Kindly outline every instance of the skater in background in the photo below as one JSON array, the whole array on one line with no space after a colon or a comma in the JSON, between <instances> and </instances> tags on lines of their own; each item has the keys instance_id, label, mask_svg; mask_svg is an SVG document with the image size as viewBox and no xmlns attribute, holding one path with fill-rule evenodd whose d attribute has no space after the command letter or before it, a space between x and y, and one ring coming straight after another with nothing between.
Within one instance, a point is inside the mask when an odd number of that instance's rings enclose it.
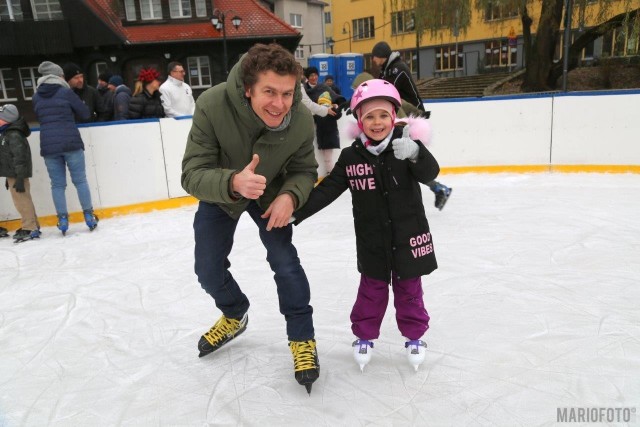
<instances>
[{"instance_id":1,"label":"skater in background","mask_svg":"<svg viewBox=\"0 0 640 427\"><path fill-rule=\"evenodd\" d=\"M387 81L393 84L399 92L401 99L407 102L410 106L419 110L422 116L427 113L421 99L417 88L408 65L402 61L399 51L392 52L391 47L384 40L376 44L372 50L372 61L376 66L380 67L380 73L379 78ZM442 210L451 194L452 188L436 181L433 181L426 184L435 195L435 207ZM405 112L409 115L414 115L416 114L405 107Z\"/></svg>"},{"instance_id":2,"label":"skater in background","mask_svg":"<svg viewBox=\"0 0 640 427\"><path fill-rule=\"evenodd\" d=\"M333 76L329 74L325 76L324 83L324 84L334 91L336 94L341 95L341 91L339 87L335 84L335 80Z\"/></svg>"},{"instance_id":3,"label":"skater in background","mask_svg":"<svg viewBox=\"0 0 640 427\"><path fill-rule=\"evenodd\" d=\"M331 109L336 114L329 114L323 117L318 115L314 116L314 120L316 127L316 140L318 149L322 155L326 173L329 174L334 164L333 155L333 151L340 148L340 140L337 120L341 118L341 113L338 106L344 102L345 98L335 93L332 89L325 85L318 82L319 75L316 67L311 66L306 69L304 73L307 81L304 85L305 90L310 99L314 102Z\"/></svg>"},{"instance_id":4,"label":"skater in background","mask_svg":"<svg viewBox=\"0 0 640 427\"><path fill-rule=\"evenodd\" d=\"M152 67L147 68L141 68L135 85L133 94L129 101L128 119L164 118L166 116L161 100L161 94L159 90L160 84L160 73Z\"/></svg>"},{"instance_id":5,"label":"skater in background","mask_svg":"<svg viewBox=\"0 0 640 427\"><path fill-rule=\"evenodd\" d=\"M45 60L39 66L37 71L43 75L37 81L36 92L33 97L33 104L35 113L40 124L40 153L44 159L51 182L52 195L58 218L57 226L64 235L68 231L69 223L67 205L65 193L67 184L66 172L68 167L72 182L76 188L86 224L92 231L98 226L98 218L94 213L89 185L86 176L86 171L84 151L84 144L76 124L76 118L80 121L86 122L92 117L88 108L76 94L70 89L68 83L64 79L63 69L56 64Z\"/></svg>"},{"instance_id":6,"label":"skater in background","mask_svg":"<svg viewBox=\"0 0 640 427\"><path fill-rule=\"evenodd\" d=\"M39 238L41 234L40 227L30 192L30 183L29 179L32 175L32 161L30 148L27 138L31 132L23 117L21 117L16 106L12 104L0 105L0 177L6 177L6 186L10 191L15 208L21 216L21 226L12 237L18 242ZM4 234L1 229L0 234Z\"/></svg>"},{"instance_id":7,"label":"skater in background","mask_svg":"<svg viewBox=\"0 0 640 427\"><path fill-rule=\"evenodd\" d=\"M230 71L227 81L204 92L198 99L182 165L182 187L200 201L194 221L195 245L195 272L202 287L213 299L222 316L199 340L198 347L200 358L215 351L246 330L250 302L230 272L229 256L234 242L234 234L241 215L246 211L258 228L260 238L267 251L267 260L274 274L280 310L286 321L286 330L293 359L295 379L310 392L313 383L319 376L319 365L310 300L310 286L292 241L292 227L289 223L293 210L305 203L317 178L317 166L313 145L313 119L308 109L299 106L301 97L299 81L302 69L291 53L276 43L254 45Z\"/></svg>"},{"instance_id":8,"label":"skater in background","mask_svg":"<svg viewBox=\"0 0 640 427\"><path fill-rule=\"evenodd\" d=\"M410 363L416 368L424 360L426 345L421 339L428 328L429 317L424 305L421 276L430 273L437 268L429 226L424 210L419 183L425 183L435 179L439 172L438 163L423 144L429 142L430 128L426 118L405 119L408 124L403 128L396 120L396 114L401 104L400 96L393 85L383 80L375 79L362 83L355 91L351 101L351 109L358 122L353 135L358 135L351 146L343 149L333 170L312 192L307 203L294 214L296 225L333 202L348 188L351 192L357 248L357 263L361 276L357 297L351 313L352 331L357 338L353 344L355 358L362 370L370 360L375 339L379 337L381 324L387 307L390 283L393 290L397 324L400 331L406 339L405 345Z\"/></svg>"}]
</instances>

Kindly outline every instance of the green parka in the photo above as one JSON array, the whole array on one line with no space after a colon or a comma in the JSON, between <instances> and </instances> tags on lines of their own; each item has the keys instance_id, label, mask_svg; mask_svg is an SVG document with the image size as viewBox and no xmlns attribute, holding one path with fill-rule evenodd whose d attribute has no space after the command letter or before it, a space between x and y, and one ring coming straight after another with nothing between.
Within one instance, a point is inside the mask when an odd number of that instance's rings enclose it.
<instances>
[{"instance_id":1,"label":"green parka","mask_svg":"<svg viewBox=\"0 0 640 427\"><path fill-rule=\"evenodd\" d=\"M238 219L250 201L244 198L236 201L230 192L230 181L233 175L246 167L250 162L254 153L261 157L254 173L265 176L267 184L264 194L256 201L264 211L278 195L286 192L294 196L296 208L301 207L307 200L317 178L317 164L313 147L314 127L312 116L309 110L301 104L300 84L296 84L289 126L280 131L270 130L254 112L247 98L240 74L241 59L231 70L227 81L207 90L198 97L182 165L181 183L184 189L199 200L217 204L233 218Z\"/></svg>"}]
</instances>

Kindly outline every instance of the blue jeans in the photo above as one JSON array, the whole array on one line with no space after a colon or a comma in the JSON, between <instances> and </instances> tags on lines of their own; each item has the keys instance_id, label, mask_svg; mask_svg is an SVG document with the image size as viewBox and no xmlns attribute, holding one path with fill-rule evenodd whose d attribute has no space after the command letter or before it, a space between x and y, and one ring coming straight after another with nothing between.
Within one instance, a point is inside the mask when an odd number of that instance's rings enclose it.
<instances>
[{"instance_id":1,"label":"blue jeans","mask_svg":"<svg viewBox=\"0 0 640 427\"><path fill-rule=\"evenodd\" d=\"M66 177L66 167L68 167L72 182L76 188L83 211L93 209L90 191L86 176L84 150L77 150L43 157L46 165L51 182L52 196L56 211L58 215L67 215L68 213L65 192L67 184Z\"/></svg>"},{"instance_id":2,"label":"blue jeans","mask_svg":"<svg viewBox=\"0 0 640 427\"><path fill-rule=\"evenodd\" d=\"M251 304L229 271L231 265L228 258L234 242L234 235L238 222L216 205L200 201L194 220L195 244L195 271L202 288L213 297L216 305L226 317L241 318ZM270 231L265 230L268 220L260 217L263 212L253 200L247 207L247 211L258 227L260 238L267 251L267 260L273 272L278 294L280 312L285 316L288 339L292 341L302 341L314 338L314 332L309 282L303 269L292 241L292 225L282 228L274 228Z\"/></svg>"}]
</instances>

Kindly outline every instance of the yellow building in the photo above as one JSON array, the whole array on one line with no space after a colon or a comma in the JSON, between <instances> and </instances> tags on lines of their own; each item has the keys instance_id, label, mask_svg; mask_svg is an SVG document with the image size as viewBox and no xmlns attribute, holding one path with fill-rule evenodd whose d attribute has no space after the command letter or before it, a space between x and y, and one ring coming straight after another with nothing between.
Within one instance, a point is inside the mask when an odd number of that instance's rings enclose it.
<instances>
[{"instance_id":1,"label":"yellow building","mask_svg":"<svg viewBox=\"0 0 640 427\"><path fill-rule=\"evenodd\" d=\"M325 27L327 38L333 40L333 53L355 52L365 54L365 70L371 68L371 50L377 41L386 40L393 50L400 52L403 59L419 78L471 75L488 72L515 70L523 67L522 23L517 9L509 9L498 5L479 11L472 6L470 25L465 31L456 32L447 28L433 35L427 30L418 42L415 31L413 10L399 10L403 2L399 0L330 0L324 11L330 11L330 21ZM588 61L604 56L638 56L638 37L618 36L620 29L598 39L583 51L583 60ZM575 38L587 28L594 25L598 1L593 1L584 11L574 6L572 25L572 33ZM536 32L541 6L541 1L531 3L529 14L533 19L532 34ZM608 18L624 11L624 0L620 0L611 10ZM561 42L556 48L556 59L561 57ZM447 19L443 17L443 22L455 22L455 18Z\"/></svg>"}]
</instances>

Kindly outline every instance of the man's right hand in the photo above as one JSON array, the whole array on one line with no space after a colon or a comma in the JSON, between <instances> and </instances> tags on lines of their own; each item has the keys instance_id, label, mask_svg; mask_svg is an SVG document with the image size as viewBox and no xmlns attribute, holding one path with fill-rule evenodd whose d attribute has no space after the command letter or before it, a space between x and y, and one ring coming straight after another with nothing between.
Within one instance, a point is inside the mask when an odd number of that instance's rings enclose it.
<instances>
[{"instance_id":1,"label":"man's right hand","mask_svg":"<svg viewBox=\"0 0 640 427\"><path fill-rule=\"evenodd\" d=\"M266 187L266 179L264 176L255 174L255 169L259 162L259 155L254 154L251 162L240 172L233 176L232 185L232 191L238 193L248 199L258 199L263 194Z\"/></svg>"}]
</instances>

